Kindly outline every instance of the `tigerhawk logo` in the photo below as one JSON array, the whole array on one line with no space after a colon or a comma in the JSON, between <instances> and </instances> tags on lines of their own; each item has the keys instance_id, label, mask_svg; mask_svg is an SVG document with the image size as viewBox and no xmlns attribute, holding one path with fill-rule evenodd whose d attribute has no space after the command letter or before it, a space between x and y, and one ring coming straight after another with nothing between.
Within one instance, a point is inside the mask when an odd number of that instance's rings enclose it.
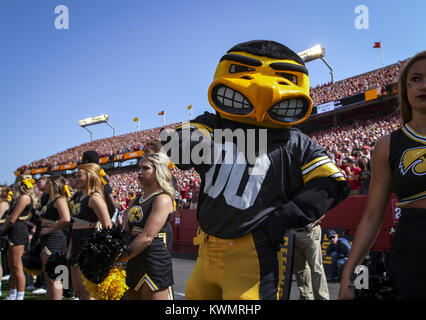
<instances>
[{"instance_id":1,"label":"tigerhawk logo","mask_svg":"<svg viewBox=\"0 0 426 320\"><path fill-rule=\"evenodd\" d=\"M143 212L141 207L137 206L133 206L130 210L128 216L128 222L132 224L133 223L137 223L141 221L143 217Z\"/></svg>"},{"instance_id":2,"label":"tigerhawk logo","mask_svg":"<svg viewBox=\"0 0 426 320\"><path fill-rule=\"evenodd\" d=\"M79 214L80 208L80 203L72 201L70 201L69 206L70 204L71 214L73 216L77 216Z\"/></svg>"},{"instance_id":3,"label":"tigerhawk logo","mask_svg":"<svg viewBox=\"0 0 426 320\"><path fill-rule=\"evenodd\" d=\"M414 175L426 175L426 147L416 147L418 148L407 149L403 154L401 158L400 165L399 165L402 175L404 175L411 169Z\"/></svg>"}]
</instances>

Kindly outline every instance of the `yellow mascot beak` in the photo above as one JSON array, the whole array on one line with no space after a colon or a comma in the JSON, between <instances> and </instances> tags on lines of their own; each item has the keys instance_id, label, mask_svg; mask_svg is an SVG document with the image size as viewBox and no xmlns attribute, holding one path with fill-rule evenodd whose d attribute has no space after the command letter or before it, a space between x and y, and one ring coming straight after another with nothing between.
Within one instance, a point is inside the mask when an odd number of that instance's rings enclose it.
<instances>
[{"instance_id":1,"label":"yellow mascot beak","mask_svg":"<svg viewBox=\"0 0 426 320\"><path fill-rule=\"evenodd\" d=\"M307 69L302 65L292 60L271 58L252 54L240 51L229 53L222 57L215 74L213 82L210 86L208 96L210 104L223 118L243 123L272 128L278 128L289 127L307 120L312 110L312 101L309 95L309 79Z\"/></svg>"}]
</instances>

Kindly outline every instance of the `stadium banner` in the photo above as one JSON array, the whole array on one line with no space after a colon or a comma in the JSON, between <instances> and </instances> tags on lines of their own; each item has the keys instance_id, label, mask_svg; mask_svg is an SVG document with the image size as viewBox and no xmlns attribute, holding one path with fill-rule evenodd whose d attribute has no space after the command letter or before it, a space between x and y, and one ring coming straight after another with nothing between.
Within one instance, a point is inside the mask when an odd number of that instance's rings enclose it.
<instances>
[{"instance_id":1,"label":"stadium banner","mask_svg":"<svg viewBox=\"0 0 426 320\"><path fill-rule=\"evenodd\" d=\"M326 112L333 111L335 109L335 105L333 100L332 102L330 102L319 105L316 106L317 110L317 114L325 113Z\"/></svg>"},{"instance_id":2,"label":"stadium banner","mask_svg":"<svg viewBox=\"0 0 426 320\"><path fill-rule=\"evenodd\" d=\"M125 153L123 157L126 161L126 159L131 159L141 157L143 153L141 150L140 150L133 152Z\"/></svg>"},{"instance_id":3,"label":"stadium banner","mask_svg":"<svg viewBox=\"0 0 426 320\"><path fill-rule=\"evenodd\" d=\"M101 157L99 160L99 164L103 164L108 162L108 157Z\"/></svg>"},{"instance_id":4,"label":"stadium banner","mask_svg":"<svg viewBox=\"0 0 426 320\"><path fill-rule=\"evenodd\" d=\"M372 89L365 92L365 101L369 101L374 100L378 98L378 90L380 89Z\"/></svg>"},{"instance_id":5,"label":"stadium banner","mask_svg":"<svg viewBox=\"0 0 426 320\"><path fill-rule=\"evenodd\" d=\"M39 174L47 172L47 168L45 166L44 168L40 168L32 169L31 172L32 175Z\"/></svg>"},{"instance_id":6,"label":"stadium banner","mask_svg":"<svg viewBox=\"0 0 426 320\"><path fill-rule=\"evenodd\" d=\"M335 107L335 109L339 109L347 106L359 103L365 102L365 93L361 93L355 95L343 98L339 100L334 101Z\"/></svg>"},{"instance_id":7,"label":"stadium banner","mask_svg":"<svg viewBox=\"0 0 426 320\"><path fill-rule=\"evenodd\" d=\"M76 165L75 163L71 163L69 164L60 165L59 167L59 170L68 170L73 169L77 166Z\"/></svg>"}]
</instances>

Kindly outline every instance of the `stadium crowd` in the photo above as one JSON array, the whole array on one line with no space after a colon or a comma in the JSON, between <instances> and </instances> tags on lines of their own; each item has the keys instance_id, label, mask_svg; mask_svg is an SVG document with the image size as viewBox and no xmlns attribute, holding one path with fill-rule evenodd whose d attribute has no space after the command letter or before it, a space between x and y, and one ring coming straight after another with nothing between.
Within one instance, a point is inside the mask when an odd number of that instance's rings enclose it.
<instances>
[{"instance_id":1,"label":"stadium crowd","mask_svg":"<svg viewBox=\"0 0 426 320\"><path fill-rule=\"evenodd\" d=\"M325 148L328 154L351 182L355 194L366 193L364 184L368 184L363 177L362 162L366 162L369 169L370 152L375 143L381 136L394 130L400 126L399 116L395 114L370 119L366 118L357 120L347 126L343 124L309 134L318 144ZM107 157L110 161L117 155L144 149L146 141L158 139L161 127L145 130L93 141L74 147L18 168L18 171L35 168L45 167L49 170L61 164L78 163L83 152L87 150L96 150L100 157ZM403 60L389 66L360 75L342 80L334 83L329 83L312 88L310 93L315 105L324 103L376 88L384 88L388 85L395 83ZM137 182L137 168L133 166L109 169L107 170L119 208L124 211L129 202L141 192ZM200 179L199 175L192 169L185 172L175 168L171 171L176 178L179 191L175 194L177 202L179 208L192 208L196 202ZM166 128L176 127L177 123L166 125Z\"/></svg>"},{"instance_id":2,"label":"stadium crowd","mask_svg":"<svg viewBox=\"0 0 426 320\"><path fill-rule=\"evenodd\" d=\"M59 165L73 163L78 163L84 151L89 150L93 150L97 151L100 157L107 157L111 160L114 155L118 155L139 150L143 150L145 141L158 137L161 128L154 128L145 130L97 140L82 144L50 156L40 160L34 161L31 164L22 166L16 170L20 171L28 169L46 167L50 169ZM175 127L177 123L164 126L167 127Z\"/></svg>"},{"instance_id":3,"label":"stadium crowd","mask_svg":"<svg viewBox=\"0 0 426 320\"><path fill-rule=\"evenodd\" d=\"M389 114L384 116L369 119L366 117L345 125L340 125L311 133L310 137L325 149L330 157L350 181L354 190L353 194L366 194L369 179L362 179L363 158L366 158L368 169L371 151L375 143L381 136L394 130L400 126L399 114ZM134 198L140 194L140 188L137 181L137 173L138 169L135 165L127 167L119 167L106 170L120 211L125 210L130 200ZM188 208L196 206L200 177L194 169L184 171L174 168L172 172L176 179L178 187L176 198L178 208ZM122 143L129 143L126 145L114 144L120 152L127 152L143 149L146 139L158 139L159 128L122 136ZM72 149L77 159L88 147L107 145L112 138L97 141L93 144L85 144ZM105 153L100 153L100 156L105 156ZM135 139L137 136L140 140Z\"/></svg>"},{"instance_id":4,"label":"stadium crowd","mask_svg":"<svg viewBox=\"0 0 426 320\"><path fill-rule=\"evenodd\" d=\"M86 150L94 150L98 152L101 157L106 157L111 158L115 155L118 155L138 150L143 150L144 144L147 139L154 139L159 136L160 127L92 141L66 150L40 160L34 161L28 165L21 166L18 171L29 169L45 167L52 168L59 165L73 163L77 163L82 153ZM324 84L310 89L310 93L314 106L376 88L380 88L385 89L387 85L396 83L400 67L404 61L400 61L389 66L360 75L342 80L337 82ZM178 124L176 123L165 126L168 127L174 127Z\"/></svg>"},{"instance_id":5,"label":"stadium crowd","mask_svg":"<svg viewBox=\"0 0 426 320\"><path fill-rule=\"evenodd\" d=\"M309 134L313 139L326 150L329 156L342 171L350 181L356 191L352 194L365 194L368 189L368 183L369 179L362 179L362 175L363 159L366 159L368 169L370 159L371 151L378 139L383 135L391 132L400 126L399 114L389 114L387 115L369 119L366 118L357 120L348 125L342 125L319 131ZM110 178L110 182L120 206L124 209L129 200L133 198L139 194L140 189L137 183L137 167L124 167L106 170ZM180 208L190 208L192 199L197 197L200 182L200 178L196 171L192 169L187 171L182 171L175 167L172 172L176 178L179 189L176 196L177 203ZM363 189L363 183L367 185Z\"/></svg>"},{"instance_id":6,"label":"stadium crowd","mask_svg":"<svg viewBox=\"0 0 426 320\"><path fill-rule=\"evenodd\" d=\"M375 144L380 137L397 129L401 124L399 114L395 113L379 117L367 119L367 117L356 120L351 123L346 125L342 125L319 131L311 134L312 139L325 149L330 157L346 176L353 190L353 195L364 194L368 191L369 179L369 174L363 177L363 162L366 162L366 170L370 171L370 160L371 152Z\"/></svg>"},{"instance_id":7,"label":"stadium crowd","mask_svg":"<svg viewBox=\"0 0 426 320\"><path fill-rule=\"evenodd\" d=\"M354 77L349 78L333 83L330 82L310 89L310 95L313 101L314 106L339 99L345 97L351 96L360 93L373 89L380 88L385 89L387 85L397 82L399 70L404 61L399 61L399 62L389 66Z\"/></svg>"},{"instance_id":8,"label":"stadium crowd","mask_svg":"<svg viewBox=\"0 0 426 320\"><path fill-rule=\"evenodd\" d=\"M109 181L116 199L119 211L124 211L127 207L130 201L131 200L140 195L141 190L137 180L137 173L139 169L135 166L131 167L125 167L106 170L106 172L109 177ZM176 179L178 187L178 192L176 192L176 203L178 208L187 209L194 207L197 203L200 180L198 174L193 169L186 171L184 171L174 168L172 172Z\"/></svg>"},{"instance_id":9,"label":"stadium crowd","mask_svg":"<svg viewBox=\"0 0 426 320\"><path fill-rule=\"evenodd\" d=\"M310 137L325 149L330 157L350 181L354 190L353 194L366 194L368 189L369 175L367 174L368 179L363 178L362 162L367 161L366 167L370 167L369 161L372 148L380 137L396 129L400 126L399 114L390 114L370 119L366 117L354 121L349 124L344 124L311 133ZM100 157L112 154L107 150L115 150L121 153L144 149L145 142L149 139L158 139L159 132L158 128L121 136L117 141L117 137L100 140L72 148L76 161L87 148L97 147L100 151ZM141 194L137 179L138 167L134 166L119 167L106 170L120 211L125 210L130 200ZM194 169L184 171L174 168L172 172L176 179L178 187L176 195L176 201L178 208L188 209L194 207L197 201L200 177ZM49 159L60 159L55 155L41 161ZM167 126L172 127L177 124ZM110 142L111 146L107 147Z\"/></svg>"}]
</instances>

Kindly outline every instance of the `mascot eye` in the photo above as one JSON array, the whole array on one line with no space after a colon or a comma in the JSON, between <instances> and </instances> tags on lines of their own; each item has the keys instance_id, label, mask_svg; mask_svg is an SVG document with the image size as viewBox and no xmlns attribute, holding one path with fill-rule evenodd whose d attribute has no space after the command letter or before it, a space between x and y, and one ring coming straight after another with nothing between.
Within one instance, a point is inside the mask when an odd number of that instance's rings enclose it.
<instances>
[{"instance_id":1,"label":"mascot eye","mask_svg":"<svg viewBox=\"0 0 426 320\"><path fill-rule=\"evenodd\" d=\"M297 85L297 76L293 74L285 73L281 72L277 72L279 73L275 73L278 75L285 78L293 83Z\"/></svg>"},{"instance_id":2,"label":"mascot eye","mask_svg":"<svg viewBox=\"0 0 426 320\"><path fill-rule=\"evenodd\" d=\"M255 69L251 68L245 66L232 64L230 67L229 72L230 73L235 73L251 71L255 71Z\"/></svg>"}]
</instances>

